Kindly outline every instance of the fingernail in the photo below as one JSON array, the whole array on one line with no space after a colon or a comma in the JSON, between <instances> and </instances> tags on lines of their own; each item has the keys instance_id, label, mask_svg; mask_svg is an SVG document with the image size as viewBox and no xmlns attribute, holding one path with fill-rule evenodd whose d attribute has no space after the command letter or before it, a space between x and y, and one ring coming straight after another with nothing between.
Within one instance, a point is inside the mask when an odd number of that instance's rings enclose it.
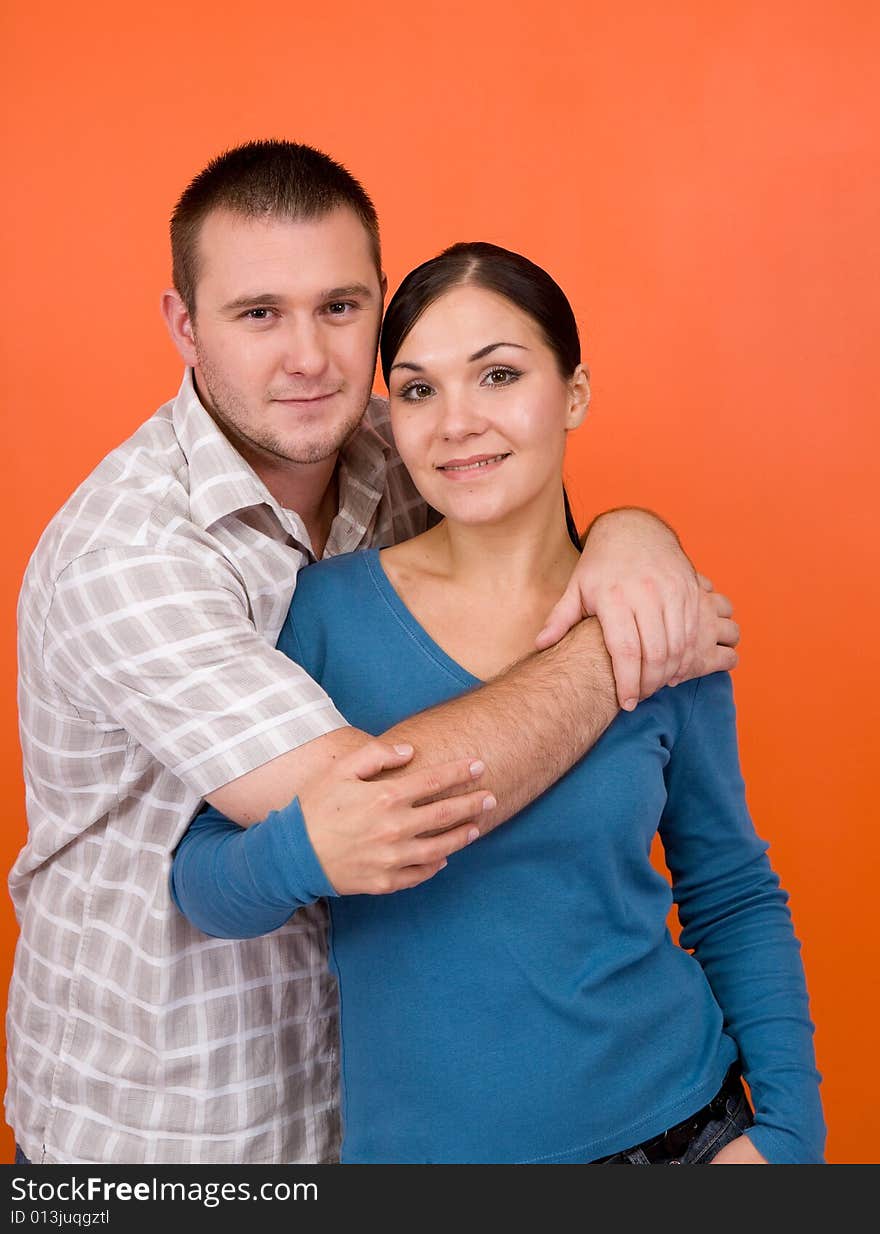
<instances>
[{"instance_id":1,"label":"fingernail","mask_svg":"<svg viewBox=\"0 0 880 1234\"><path fill-rule=\"evenodd\" d=\"M469 844L479 838L480 834L479 830L475 827L469 830L467 839Z\"/></svg>"},{"instance_id":2,"label":"fingernail","mask_svg":"<svg viewBox=\"0 0 880 1234\"><path fill-rule=\"evenodd\" d=\"M632 711L635 709L638 700L634 698L629 698L624 702L623 706L624 710L628 711Z\"/></svg>"},{"instance_id":3,"label":"fingernail","mask_svg":"<svg viewBox=\"0 0 880 1234\"><path fill-rule=\"evenodd\" d=\"M482 809L486 811L493 809L497 804L497 800L493 795L489 794L484 799Z\"/></svg>"},{"instance_id":4,"label":"fingernail","mask_svg":"<svg viewBox=\"0 0 880 1234\"><path fill-rule=\"evenodd\" d=\"M399 744L394 746L394 748L399 755L410 755L413 751L413 747L408 744Z\"/></svg>"},{"instance_id":5,"label":"fingernail","mask_svg":"<svg viewBox=\"0 0 880 1234\"><path fill-rule=\"evenodd\" d=\"M481 775L485 770L485 764L479 760L475 760L470 764L469 769L471 773L474 777Z\"/></svg>"},{"instance_id":6,"label":"fingernail","mask_svg":"<svg viewBox=\"0 0 880 1234\"><path fill-rule=\"evenodd\" d=\"M448 864L448 860L444 859L441 864L439 868L441 869L445 868Z\"/></svg>"}]
</instances>

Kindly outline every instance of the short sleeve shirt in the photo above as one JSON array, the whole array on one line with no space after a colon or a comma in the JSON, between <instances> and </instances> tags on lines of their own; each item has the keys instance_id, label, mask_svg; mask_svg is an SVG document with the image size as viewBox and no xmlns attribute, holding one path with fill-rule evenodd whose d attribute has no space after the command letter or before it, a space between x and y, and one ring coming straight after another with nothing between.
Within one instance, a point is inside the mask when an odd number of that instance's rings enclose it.
<instances>
[{"instance_id":1,"label":"short sleeve shirt","mask_svg":"<svg viewBox=\"0 0 880 1234\"><path fill-rule=\"evenodd\" d=\"M338 1145L335 990L326 972L325 911L316 904L267 937L238 941L208 939L176 912L167 889L172 852L205 794L346 722L322 689L274 646L302 567L314 557L299 515L281 507L203 409L188 372L177 395L104 459L51 521L28 564L19 602L19 704L29 835L9 878L20 929L9 1003L7 1116L26 1155L34 1162L275 1163L333 1161ZM339 505L324 555L403 540L426 529L428 512L391 445L386 405L376 398L339 459Z\"/></svg>"}]
</instances>

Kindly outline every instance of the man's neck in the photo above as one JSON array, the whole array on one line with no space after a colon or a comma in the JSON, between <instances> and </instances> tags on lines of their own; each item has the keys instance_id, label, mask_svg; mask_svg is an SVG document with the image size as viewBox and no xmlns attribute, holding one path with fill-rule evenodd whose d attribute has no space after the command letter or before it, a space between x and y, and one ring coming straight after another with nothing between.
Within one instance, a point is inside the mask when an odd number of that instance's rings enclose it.
<instances>
[{"instance_id":1,"label":"man's neck","mask_svg":"<svg viewBox=\"0 0 880 1234\"><path fill-rule=\"evenodd\" d=\"M306 512L296 509L305 524L315 558L322 559L333 521L339 509L339 491L338 468L334 468L318 508L314 511Z\"/></svg>"},{"instance_id":2,"label":"man's neck","mask_svg":"<svg viewBox=\"0 0 880 1234\"><path fill-rule=\"evenodd\" d=\"M268 464L262 459L247 459L278 503L284 508L299 516L305 526L315 558L321 559L339 503L338 454L314 464Z\"/></svg>"},{"instance_id":3,"label":"man's neck","mask_svg":"<svg viewBox=\"0 0 880 1234\"><path fill-rule=\"evenodd\" d=\"M314 555L319 559L323 554L333 521L338 511L339 496L338 473L338 451L316 463L299 463L273 455L238 433L230 423L215 413L199 386L197 372L193 369L192 378L196 396L222 433L263 482L270 493L283 508L299 516L305 526Z\"/></svg>"}]
</instances>

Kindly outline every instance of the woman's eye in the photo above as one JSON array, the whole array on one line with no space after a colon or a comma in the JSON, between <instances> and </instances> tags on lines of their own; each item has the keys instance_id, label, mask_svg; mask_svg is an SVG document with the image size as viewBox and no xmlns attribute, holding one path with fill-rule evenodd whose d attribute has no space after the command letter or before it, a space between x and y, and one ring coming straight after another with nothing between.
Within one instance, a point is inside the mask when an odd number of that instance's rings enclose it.
<instances>
[{"instance_id":1,"label":"woman's eye","mask_svg":"<svg viewBox=\"0 0 880 1234\"><path fill-rule=\"evenodd\" d=\"M399 397L408 401L420 401L430 396L433 392L433 388L426 383L413 383L400 391Z\"/></svg>"},{"instance_id":2,"label":"woman's eye","mask_svg":"<svg viewBox=\"0 0 880 1234\"><path fill-rule=\"evenodd\" d=\"M503 368L494 368L488 371L484 378L484 383L490 386L496 386L510 384L518 378L522 374L517 370L505 367Z\"/></svg>"}]
</instances>

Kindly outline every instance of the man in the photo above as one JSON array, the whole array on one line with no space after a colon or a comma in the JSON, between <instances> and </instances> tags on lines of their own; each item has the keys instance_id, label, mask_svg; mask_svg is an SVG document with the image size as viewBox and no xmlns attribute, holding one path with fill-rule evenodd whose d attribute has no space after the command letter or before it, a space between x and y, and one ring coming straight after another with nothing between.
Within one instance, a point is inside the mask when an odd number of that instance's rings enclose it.
<instances>
[{"instance_id":1,"label":"man","mask_svg":"<svg viewBox=\"0 0 880 1234\"><path fill-rule=\"evenodd\" d=\"M30 832L9 880L21 928L10 996L8 1117L26 1158L40 1163L332 1161L337 1144L334 991L324 968L324 913L318 905L270 936L242 943L207 939L177 914L167 891L171 854L203 798L246 825L293 801L290 826L305 828L328 876L339 892L390 891L432 876L446 856L538 794L589 748L616 713L615 682L628 706L668 681L732 666L737 635L725 600L695 587L692 569L668 529L640 511L605 516L591 533L575 585L551 617L541 642L554 644L472 695L407 722L405 739L371 740L349 727L320 688L273 647L301 566L316 557L406 538L425 527L428 515L387 441L385 405L370 398L384 289L375 210L347 171L315 150L286 143L252 143L215 160L184 192L171 222L175 288L162 299L166 323L188 369L178 394L98 466L51 521L28 567L20 602L20 708ZM614 674L596 620L574 623L593 610L602 617Z\"/></svg>"}]
</instances>

